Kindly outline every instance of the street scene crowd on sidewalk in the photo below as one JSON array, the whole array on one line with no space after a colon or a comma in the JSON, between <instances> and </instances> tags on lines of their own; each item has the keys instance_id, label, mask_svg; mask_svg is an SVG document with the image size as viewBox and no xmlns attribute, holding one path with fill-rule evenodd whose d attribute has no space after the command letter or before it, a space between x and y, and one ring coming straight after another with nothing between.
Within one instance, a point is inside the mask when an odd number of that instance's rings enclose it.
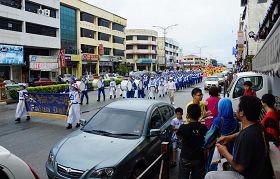
<instances>
[{"instance_id":1,"label":"street scene crowd on sidewalk","mask_svg":"<svg viewBox=\"0 0 280 179\"><path fill-rule=\"evenodd\" d=\"M280 179L280 17L280 0L218 0L210 4L202 0L188 1L175 0L171 2L142 0L126 1L116 0L109 2L98 0L0 0L0 179L129 179ZM233 26L235 20L239 21Z\"/></svg>"}]
</instances>

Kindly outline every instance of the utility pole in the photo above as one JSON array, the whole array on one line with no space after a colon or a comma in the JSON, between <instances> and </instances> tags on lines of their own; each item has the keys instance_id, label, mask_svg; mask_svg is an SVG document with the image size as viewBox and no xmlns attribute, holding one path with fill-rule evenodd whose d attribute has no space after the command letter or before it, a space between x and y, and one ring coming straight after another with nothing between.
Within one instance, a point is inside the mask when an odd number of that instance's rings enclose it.
<instances>
[{"instance_id":1,"label":"utility pole","mask_svg":"<svg viewBox=\"0 0 280 179\"><path fill-rule=\"evenodd\" d=\"M178 26L178 24L173 24L175 25L171 25L166 27L157 26L153 26L153 27L158 28L162 30L163 30L164 38L164 43L163 41L164 49L164 61L165 67L166 69L167 64L166 49L166 45L165 47L166 40L167 30L171 28L171 27Z\"/></svg>"}]
</instances>

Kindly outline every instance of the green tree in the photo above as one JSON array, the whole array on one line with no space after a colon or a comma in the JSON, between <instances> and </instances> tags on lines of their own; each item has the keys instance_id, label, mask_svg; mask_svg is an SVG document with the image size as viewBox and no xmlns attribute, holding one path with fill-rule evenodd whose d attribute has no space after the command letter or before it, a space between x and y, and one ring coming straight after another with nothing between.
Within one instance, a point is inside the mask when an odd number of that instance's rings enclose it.
<instances>
[{"instance_id":1,"label":"green tree","mask_svg":"<svg viewBox=\"0 0 280 179\"><path fill-rule=\"evenodd\" d=\"M116 70L116 72L122 75L124 75L130 72L131 70L132 72L132 68L130 67L126 67L126 65L124 64L120 64Z\"/></svg>"}]
</instances>

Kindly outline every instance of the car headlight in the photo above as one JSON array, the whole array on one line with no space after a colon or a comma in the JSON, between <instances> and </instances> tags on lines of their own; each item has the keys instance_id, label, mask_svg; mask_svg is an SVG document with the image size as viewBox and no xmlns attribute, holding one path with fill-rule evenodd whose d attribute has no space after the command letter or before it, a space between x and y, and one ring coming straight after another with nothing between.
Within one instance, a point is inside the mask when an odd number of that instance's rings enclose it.
<instances>
[{"instance_id":1,"label":"car headlight","mask_svg":"<svg viewBox=\"0 0 280 179\"><path fill-rule=\"evenodd\" d=\"M90 176L90 178L105 178L112 177L114 175L115 169L113 168L104 168L100 169L94 170Z\"/></svg>"},{"instance_id":2,"label":"car headlight","mask_svg":"<svg viewBox=\"0 0 280 179\"><path fill-rule=\"evenodd\" d=\"M54 165L54 156L52 152L52 150L49 154L48 159L48 161L47 161L49 165L55 166Z\"/></svg>"}]
</instances>

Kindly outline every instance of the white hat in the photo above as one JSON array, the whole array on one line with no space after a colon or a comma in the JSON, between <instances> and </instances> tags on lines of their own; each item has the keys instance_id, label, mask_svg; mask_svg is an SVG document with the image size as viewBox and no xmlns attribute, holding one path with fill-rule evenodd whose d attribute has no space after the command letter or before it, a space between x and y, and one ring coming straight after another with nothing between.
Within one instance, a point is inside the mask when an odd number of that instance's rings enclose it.
<instances>
[{"instance_id":1,"label":"white hat","mask_svg":"<svg viewBox=\"0 0 280 179\"><path fill-rule=\"evenodd\" d=\"M75 83L74 82L71 86L77 89L78 89L78 85Z\"/></svg>"}]
</instances>

